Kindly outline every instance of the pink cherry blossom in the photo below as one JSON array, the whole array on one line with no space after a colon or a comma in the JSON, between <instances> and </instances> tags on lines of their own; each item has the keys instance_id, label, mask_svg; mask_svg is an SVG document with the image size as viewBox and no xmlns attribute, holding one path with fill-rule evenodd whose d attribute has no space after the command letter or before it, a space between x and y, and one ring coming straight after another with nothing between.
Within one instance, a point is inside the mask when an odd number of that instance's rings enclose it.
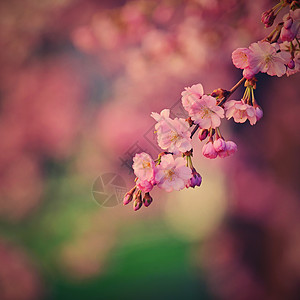
<instances>
[{"instance_id":1,"label":"pink cherry blossom","mask_svg":"<svg viewBox=\"0 0 300 300\"><path fill-rule=\"evenodd\" d=\"M163 109L160 114L156 113L157 112L152 112L151 114L151 118L152 116L157 122L161 122L163 120L169 119L170 111L169 109Z\"/></svg>"},{"instance_id":2,"label":"pink cherry blossom","mask_svg":"<svg viewBox=\"0 0 300 300\"><path fill-rule=\"evenodd\" d=\"M238 101L234 100L231 100L225 103L226 118L228 119L228 120L233 117L234 121L238 123L244 123L248 119L251 125L255 124L257 120L255 108L254 107L247 104L242 100Z\"/></svg>"},{"instance_id":3,"label":"pink cherry blossom","mask_svg":"<svg viewBox=\"0 0 300 300\"><path fill-rule=\"evenodd\" d=\"M192 103L193 104L199 99L203 96L204 92L203 87L201 84L196 84L198 85L192 85L191 87L187 87L184 89L186 90L181 93L182 97L182 104L186 111L187 110L189 112L191 108Z\"/></svg>"},{"instance_id":4,"label":"pink cherry blossom","mask_svg":"<svg viewBox=\"0 0 300 300\"><path fill-rule=\"evenodd\" d=\"M154 170L155 164L153 160L150 155L144 152L138 154L136 154L133 159L133 163L134 162L132 167L136 176L142 181L145 180L151 181L154 177Z\"/></svg>"},{"instance_id":5,"label":"pink cherry blossom","mask_svg":"<svg viewBox=\"0 0 300 300\"><path fill-rule=\"evenodd\" d=\"M199 125L200 128L206 129L218 127L221 123L221 118L224 118L224 112L223 108L217 105L216 100L215 98L207 95L203 95L200 100L199 98L195 103L191 105L190 114L191 117L194 122Z\"/></svg>"},{"instance_id":6,"label":"pink cherry blossom","mask_svg":"<svg viewBox=\"0 0 300 300\"><path fill-rule=\"evenodd\" d=\"M226 141L225 144L225 149L223 151L219 151L218 154L219 157L224 158L229 156L233 154L237 151L237 145L232 141Z\"/></svg>"},{"instance_id":7,"label":"pink cherry blossom","mask_svg":"<svg viewBox=\"0 0 300 300\"><path fill-rule=\"evenodd\" d=\"M172 153L177 154L182 153L188 151L192 148L191 137L190 139L191 132L190 127L187 121L181 118L177 118L173 119L169 118L169 110L162 110L161 114L153 113L151 115L158 123L154 126L157 132L157 139L159 147Z\"/></svg>"},{"instance_id":8,"label":"pink cherry blossom","mask_svg":"<svg viewBox=\"0 0 300 300\"><path fill-rule=\"evenodd\" d=\"M202 154L207 158L213 159L217 157L218 154L214 147L212 142L211 141L207 143L203 146L202 150Z\"/></svg>"},{"instance_id":9,"label":"pink cherry blossom","mask_svg":"<svg viewBox=\"0 0 300 300\"><path fill-rule=\"evenodd\" d=\"M168 192L175 190L179 191L185 187L192 175L192 172L190 168L186 166L186 160L182 157L177 157L175 160L172 154L168 154L161 157L161 163L157 167L157 171L155 175L155 179L158 187L163 189Z\"/></svg>"},{"instance_id":10,"label":"pink cherry blossom","mask_svg":"<svg viewBox=\"0 0 300 300\"><path fill-rule=\"evenodd\" d=\"M237 68L244 69L243 72L243 77L248 78L246 79L251 79L255 74L259 72L258 67L254 67L253 65L251 69L249 63L249 57L251 57L252 53L252 52L250 49L246 48L237 48L232 54L232 59L233 63Z\"/></svg>"},{"instance_id":11,"label":"pink cherry blossom","mask_svg":"<svg viewBox=\"0 0 300 300\"><path fill-rule=\"evenodd\" d=\"M251 53L251 51L247 48L237 48L237 49L233 51L232 55L232 59L233 63L237 68L244 69L248 67L249 67L249 63L248 58Z\"/></svg>"},{"instance_id":12,"label":"pink cherry blossom","mask_svg":"<svg viewBox=\"0 0 300 300\"><path fill-rule=\"evenodd\" d=\"M259 42L251 44L249 48L252 51L248 58L249 62L249 66L251 70L254 70L260 72L267 73L268 75L282 77L286 72L286 64L288 64L290 59L290 55L286 52L276 52L280 49L277 43L271 44L264 41L259 41Z\"/></svg>"}]
</instances>

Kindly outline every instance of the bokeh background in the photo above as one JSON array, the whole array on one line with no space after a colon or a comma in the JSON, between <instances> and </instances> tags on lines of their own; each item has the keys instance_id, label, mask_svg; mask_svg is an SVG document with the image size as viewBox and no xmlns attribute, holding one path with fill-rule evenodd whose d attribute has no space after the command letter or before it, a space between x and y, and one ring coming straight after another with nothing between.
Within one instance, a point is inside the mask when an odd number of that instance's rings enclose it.
<instances>
[{"instance_id":1,"label":"bokeh background","mask_svg":"<svg viewBox=\"0 0 300 300\"><path fill-rule=\"evenodd\" d=\"M268 32L260 22L261 13L277 3L266 0L164 0L160 1L90 0L12 0L0 2L0 219L0 300L68 299L300 299L300 224L299 179L300 175L299 102L299 75L277 78L259 75L256 96L266 115L256 126L223 122L224 135L238 144L239 150L236 156L224 159L208 160L201 156L201 143L195 138L195 166L204 178L200 188L170 193L155 191L153 205L134 213L131 207L120 204L122 194L132 186L134 178L130 168L132 155L144 149L154 155L158 154L150 112L170 108L173 115L181 117L180 94L184 87L201 82L207 93L218 87L230 89L241 77L241 71L234 68L231 62L231 52L238 47L246 47L252 42L263 38ZM243 91L239 90L232 98L239 99Z\"/></svg>"}]
</instances>

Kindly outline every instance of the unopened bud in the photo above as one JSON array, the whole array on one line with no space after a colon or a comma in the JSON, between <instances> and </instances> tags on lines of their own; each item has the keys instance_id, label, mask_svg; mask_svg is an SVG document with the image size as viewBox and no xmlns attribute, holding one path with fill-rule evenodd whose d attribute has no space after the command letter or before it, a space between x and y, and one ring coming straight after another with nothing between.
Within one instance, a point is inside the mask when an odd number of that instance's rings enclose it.
<instances>
[{"instance_id":1,"label":"unopened bud","mask_svg":"<svg viewBox=\"0 0 300 300\"><path fill-rule=\"evenodd\" d=\"M290 29L293 23L293 19L291 18L289 18L284 22L283 27L286 29Z\"/></svg>"},{"instance_id":2,"label":"unopened bud","mask_svg":"<svg viewBox=\"0 0 300 300\"><path fill-rule=\"evenodd\" d=\"M199 131L199 137L200 141L202 141L206 139L208 135L209 132L208 129L203 129Z\"/></svg>"},{"instance_id":3,"label":"unopened bud","mask_svg":"<svg viewBox=\"0 0 300 300\"><path fill-rule=\"evenodd\" d=\"M224 151L226 147L226 144L224 140L225 139L220 138L216 139L213 143L213 146L214 148L217 152Z\"/></svg>"},{"instance_id":4,"label":"unopened bud","mask_svg":"<svg viewBox=\"0 0 300 300\"><path fill-rule=\"evenodd\" d=\"M275 13L274 15L274 11L275 10L271 9L267 11L262 14L261 20L263 24L264 24L266 28L272 26L276 17Z\"/></svg>"},{"instance_id":5,"label":"unopened bud","mask_svg":"<svg viewBox=\"0 0 300 300\"><path fill-rule=\"evenodd\" d=\"M287 68L294 69L295 68L295 64L294 60L290 60L290 61L287 66L289 67Z\"/></svg>"},{"instance_id":6,"label":"unopened bud","mask_svg":"<svg viewBox=\"0 0 300 300\"><path fill-rule=\"evenodd\" d=\"M218 154L216 150L214 149L213 144L212 142L209 142L205 144L202 149L202 154L207 158L213 159L217 157Z\"/></svg>"},{"instance_id":7,"label":"unopened bud","mask_svg":"<svg viewBox=\"0 0 300 300\"><path fill-rule=\"evenodd\" d=\"M149 192L147 193L145 193L143 200L144 206L147 207L153 202L153 198L150 196Z\"/></svg>"},{"instance_id":8,"label":"unopened bud","mask_svg":"<svg viewBox=\"0 0 300 300\"><path fill-rule=\"evenodd\" d=\"M133 194L136 189L136 187L132 188L129 192L126 193L123 199L123 204L125 205L129 204L132 200L133 198Z\"/></svg>"},{"instance_id":9,"label":"unopened bud","mask_svg":"<svg viewBox=\"0 0 300 300\"><path fill-rule=\"evenodd\" d=\"M139 192L134 195L134 199L135 197L133 204L134 211L136 211L140 209L142 205L142 198L140 190Z\"/></svg>"},{"instance_id":10,"label":"unopened bud","mask_svg":"<svg viewBox=\"0 0 300 300\"><path fill-rule=\"evenodd\" d=\"M200 186L202 181L202 179L201 175L197 172L195 168L193 166L192 171L192 177L191 177L186 185L187 189L188 188L190 187L195 188L195 186Z\"/></svg>"}]
</instances>

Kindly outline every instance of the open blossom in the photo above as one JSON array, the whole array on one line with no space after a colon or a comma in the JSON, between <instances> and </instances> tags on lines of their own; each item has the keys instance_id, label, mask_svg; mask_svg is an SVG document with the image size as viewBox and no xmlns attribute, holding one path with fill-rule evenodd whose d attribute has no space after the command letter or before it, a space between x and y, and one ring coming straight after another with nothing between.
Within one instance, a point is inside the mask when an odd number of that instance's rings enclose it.
<instances>
[{"instance_id":1,"label":"open blossom","mask_svg":"<svg viewBox=\"0 0 300 300\"><path fill-rule=\"evenodd\" d=\"M161 114L153 113L151 115L157 122L155 128L157 132L157 136L158 144L162 149L166 150L175 154L181 153L188 151L192 148L191 137L190 139L191 131L188 122L181 118L177 118L173 119L169 118L169 110L166 109L161 112Z\"/></svg>"},{"instance_id":2,"label":"open blossom","mask_svg":"<svg viewBox=\"0 0 300 300\"><path fill-rule=\"evenodd\" d=\"M260 72L267 73L268 75L282 77L286 72L286 66L290 60L290 55L286 52L276 52L280 49L277 43L271 44L264 41L259 41L259 42L251 44L249 48L252 51L248 58L249 62L249 66L250 70L254 70Z\"/></svg>"},{"instance_id":3,"label":"open blossom","mask_svg":"<svg viewBox=\"0 0 300 300\"><path fill-rule=\"evenodd\" d=\"M175 160L172 154L168 154L161 157L161 163L157 167L157 171L155 175L155 179L157 183L157 186L169 192L175 190L179 191L185 187L192 175L192 172L190 168L186 166L186 160L182 157L177 157Z\"/></svg>"},{"instance_id":4,"label":"open blossom","mask_svg":"<svg viewBox=\"0 0 300 300\"><path fill-rule=\"evenodd\" d=\"M282 18L284 22L283 27L281 30L280 37L282 41L286 41L290 42L294 40L294 39L297 35L299 31L300 25L300 14L299 10L292 11L292 10Z\"/></svg>"},{"instance_id":5,"label":"open blossom","mask_svg":"<svg viewBox=\"0 0 300 300\"><path fill-rule=\"evenodd\" d=\"M191 108L192 104L193 104L199 99L203 96L204 92L203 87L201 84L196 84L198 85L193 85L190 87L186 87L184 91L181 93L182 97L182 104L186 111L187 110L189 112Z\"/></svg>"},{"instance_id":6,"label":"open blossom","mask_svg":"<svg viewBox=\"0 0 300 300\"><path fill-rule=\"evenodd\" d=\"M146 180L150 181L154 179L154 174L155 164L153 160L150 155L144 152L141 153L137 154L136 154L133 159L133 167L132 165L135 175L142 181Z\"/></svg>"},{"instance_id":7,"label":"open blossom","mask_svg":"<svg viewBox=\"0 0 300 300\"><path fill-rule=\"evenodd\" d=\"M234 121L238 123L243 123L248 119L251 125L253 125L257 122L256 111L254 107L247 104L242 100L238 101L234 100L231 100L225 103L226 118L228 119L228 120L233 117Z\"/></svg>"},{"instance_id":8,"label":"open blossom","mask_svg":"<svg viewBox=\"0 0 300 300\"><path fill-rule=\"evenodd\" d=\"M214 128L220 126L221 122L221 118L224 118L224 109L217 105L216 100L213 96L203 95L200 100L199 98L195 103L191 105L190 114L191 118L195 123L199 125L199 127L205 129Z\"/></svg>"},{"instance_id":9,"label":"open blossom","mask_svg":"<svg viewBox=\"0 0 300 300\"><path fill-rule=\"evenodd\" d=\"M249 59L251 56L252 52L250 49L246 48L237 48L232 54L232 60L234 65L238 68L243 69L243 76L248 79L250 79L256 74L260 71L259 70L257 66L252 66L252 68L251 69L249 63Z\"/></svg>"},{"instance_id":10,"label":"open blossom","mask_svg":"<svg viewBox=\"0 0 300 300\"><path fill-rule=\"evenodd\" d=\"M251 54L251 51L247 48L238 48L232 52L232 59L233 63L237 68L244 69L248 67L249 67L249 63L248 59Z\"/></svg>"}]
</instances>

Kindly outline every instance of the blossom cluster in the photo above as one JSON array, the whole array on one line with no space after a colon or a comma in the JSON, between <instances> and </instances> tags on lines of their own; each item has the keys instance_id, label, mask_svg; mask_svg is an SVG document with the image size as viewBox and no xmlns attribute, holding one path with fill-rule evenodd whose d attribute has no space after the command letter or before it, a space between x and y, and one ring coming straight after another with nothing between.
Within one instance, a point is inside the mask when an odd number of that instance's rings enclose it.
<instances>
[{"instance_id":1,"label":"blossom cluster","mask_svg":"<svg viewBox=\"0 0 300 300\"><path fill-rule=\"evenodd\" d=\"M248 120L251 125L255 125L263 116L262 108L258 104L254 95L257 80L254 76L259 72L278 77L285 75L289 76L299 71L300 67L300 45L299 40L300 16L298 8L300 8L300 1L283 1L262 15L262 21L266 27L272 26L279 11L286 6L290 7L289 13L283 16L283 21L264 39L252 44L247 48L239 48L233 51L232 56L233 64L238 68L243 69L243 77L231 90L217 89L209 94L205 94L202 84L196 84L186 88L181 94L182 105L189 115L187 119L178 118L170 119L170 110L165 109L159 114L153 111L151 115L156 122L155 128L159 147L164 150L155 161L148 153L137 153L133 159L133 169L136 176L136 185L124 196L124 204L134 201L134 210L140 209L143 204L147 207L153 202L150 192L155 186L169 192L202 185L202 178L193 165L192 161L193 151L192 139L197 130L200 141L206 141L201 151L204 157L211 159L228 157L237 151L237 146L235 142L227 140L222 136L220 126L223 119L232 119L237 123L244 123ZM241 100L228 100L238 87L244 84L245 91Z\"/></svg>"}]
</instances>

